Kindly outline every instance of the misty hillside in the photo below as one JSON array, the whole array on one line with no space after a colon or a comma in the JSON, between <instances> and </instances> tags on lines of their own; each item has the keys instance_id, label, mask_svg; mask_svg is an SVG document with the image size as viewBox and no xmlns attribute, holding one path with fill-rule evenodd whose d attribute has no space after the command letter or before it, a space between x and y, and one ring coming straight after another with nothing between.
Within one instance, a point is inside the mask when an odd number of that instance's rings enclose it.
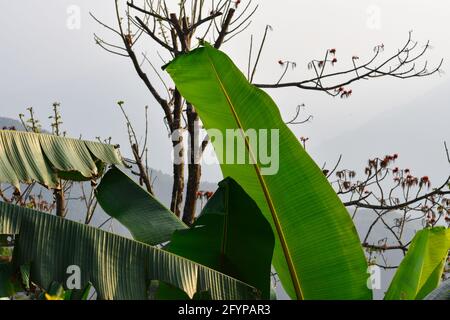
<instances>
[{"instance_id":1,"label":"misty hillside","mask_svg":"<svg viewBox=\"0 0 450 320\"><path fill-rule=\"evenodd\" d=\"M326 161L331 164L339 155L343 154L343 164L359 172L363 171L367 158L395 153L399 153L399 166L411 168L416 175L428 175L437 183L446 178L449 172L448 165L443 144L445 140L450 144L450 131L449 127L450 111L450 83L445 83L418 99L412 101L406 105L391 108L390 111L376 117L362 126L352 128L344 134L339 135L319 146L311 146L310 152L319 163Z\"/></svg>"},{"instance_id":2,"label":"misty hillside","mask_svg":"<svg viewBox=\"0 0 450 320\"><path fill-rule=\"evenodd\" d=\"M23 130L23 126L21 122L17 120L4 117L0 117L0 129L7 127L7 128L14 127L18 130Z\"/></svg>"}]
</instances>

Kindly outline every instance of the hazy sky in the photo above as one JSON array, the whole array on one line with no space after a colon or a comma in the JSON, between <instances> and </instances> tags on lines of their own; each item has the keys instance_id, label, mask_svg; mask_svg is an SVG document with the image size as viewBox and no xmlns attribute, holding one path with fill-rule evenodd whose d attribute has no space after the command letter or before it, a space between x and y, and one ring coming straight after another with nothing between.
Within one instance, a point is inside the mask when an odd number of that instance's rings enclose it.
<instances>
[{"instance_id":1,"label":"hazy sky","mask_svg":"<svg viewBox=\"0 0 450 320\"><path fill-rule=\"evenodd\" d=\"M167 172L171 171L169 140L161 122L162 112L136 75L129 60L106 53L94 44L93 32L114 40L112 35L89 18L90 11L107 22L114 23L114 2L105 0L89 1L42 0L0 1L0 29L2 41L0 55L0 116L15 117L31 105L47 124L52 102L61 101L65 127L71 136L88 138L113 136L115 142L127 147L126 129L115 103L118 99L126 101L126 106L139 131L143 132L143 106L148 105L151 111L151 166ZM444 58L444 70L448 69L450 46L448 35L450 28L450 2L446 0L413 0L377 1L347 0L307 1L280 0L276 1L259 1L261 7L254 17L252 27L222 48L237 61L238 66L245 71L250 35L254 33L255 41L259 42L266 24L273 26L255 82L275 82L282 71L277 63L279 59L295 61L298 67L287 75L286 80L301 80L314 76L306 67L309 60L322 58L326 49L336 48L339 62L334 69L345 68L353 55L357 55L362 59L371 57L374 45L384 43L386 55L393 53L405 43L409 30L414 30L413 38L424 43L429 39L434 48L426 57L432 66ZM310 137L312 150L327 150L326 142L360 127L375 117L379 117L409 103L436 88L448 89L448 74L424 79L399 80L389 79L365 81L351 86L353 93L352 99L334 99L322 93L301 91L295 89L270 91L287 119L294 115L296 105L306 103L306 112L314 116L312 123L292 128L297 135ZM72 30L66 26L70 15L67 11L73 4L81 9L81 28ZM162 64L156 53L156 46L151 39L145 39L143 44L148 55L157 64ZM205 176L212 180L219 176L217 168L205 169ZM316 156L326 160L335 156L325 152ZM447 107L439 117L450 118L450 112ZM410 145L401 145L398 149L414 148L412 136ZM354 146L350 145L341 152L354 151ZM439 147L443 141L430 141ZM438 99L438 103L449 103ZM125 155L128 149L122 148Z\"/></svg>"}]
</instances>

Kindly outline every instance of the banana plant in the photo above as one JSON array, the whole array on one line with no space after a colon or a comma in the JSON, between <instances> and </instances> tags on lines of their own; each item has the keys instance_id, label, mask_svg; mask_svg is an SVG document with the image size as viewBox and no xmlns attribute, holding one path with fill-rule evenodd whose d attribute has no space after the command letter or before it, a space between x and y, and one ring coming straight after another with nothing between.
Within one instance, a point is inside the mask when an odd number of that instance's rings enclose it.
<instances>
[{"instance_id":1,"label":"banana plant","mask_svg":"<svg viewBox=\"0 0 450 320\"><path fill-rule=\"evenodd\" d=\"M396 272L385 297L386 300L419 300L423 299L431 292L438 287L442 276L450 247L450 229L443 227L437 227L433 228L427 228L420 231L416 234L409 248L407 255L405 256Z\"/></svg>"},{"instance_id":2,"label":"banana plant","mask_svg":"<svg viewBox=\"0 0 450 320\"><path fill-rule=\"evenodd\" d=\"M9 183L19 189L21 183L29 184L33 182L37 182L52 189L59 187L59 179L82 181L87 181L101 176L105 164L123 165L122 159L117 148L111 145L56 136L47 134L4 130L0 130L0 182Z\"/></svg>"},{"instance_id":3,"label":"banana plant","mask_svg":"<svg viewBox=\"0 0 450 320\"><path fill-rule=\"evenodd\" d=\"M233 179L227 178L219 183L219 188L207 204L194 224L190 229L175 231L170 242L165 250L187 258L238 279L260 290L263 299L269 299L271 286L271 263L275 241L271 226L264 217L257 205Z\"/></svg>"},{"instance_id":4,"label":"banana plant","mask_svg":"<svg viewBox=\"0 0 450 320\"><path fill-rule=\"evenodd\" d=\"M266 93L251 85L226 55L207 44L189 54L178 57L167 68L184 97L194 104L206 128L217 129L225 137L229 130L236 130L235 138L243 142L247 164L221 163L225 179L192 228L188 228L160 203L114 166L108 173L96 191L97 198L106 212L126 226L135 239L129 239L62 218L0 201L0 235L17 235L12 262L0 262L0 295L10 294L19 289L15 276L19 269L25 279L47 289L45 299L69 299L74 293L62 287L67 279L67 267L76 265L81 269L80 282L85 289L92 283L100 299L148 299L156 284L156 296L187 299L249 299L270 297L270 270L271 260L288 294L296 299L370 299L372 295L367 286L367 263L354 226L345 208L318 167L305 151L290 130L286 127L274 102ZM101 177L106 164L120 165L122 161L116 148L98 143L39 134L1 130L0 135L0 181L10 183L19 189L21 183L37 182L50 188L58 188L58 179L84 181ZM444 228L428 228L417 233L389 288L386 299L422 299L438 286L450 245L450 232ZM269 168L248 132L253 129L274 131L268 151L280 158L274 171ZM219 139L212 139L218 158L222 160L239 148L226 149ZM163 250L152 246L167 243Z\"/></svg>"},{"instance_id":5,"label":"banana plant","mask_svg":"<svg viewBox=\"0 0 450 320\"><path fill-rule=\"evenodd\" d=\"M231 131L237 132L236 139L244 146L245 162L227 161L236 152L237 147L226 146L220 138L211 137L218 159L222 161L221 166L224 177L231 177L253 198L272 227L276 240L273 263L284 288L291 297L297 299L371 299L372 293L367 286L367 263L354 225L346 209L319 168L302 147L298 140L285 124L275 103L265 92L250 84L228 56L206 44L192 52L174 59L166 68L183 96L194 106L209 134L219 131L223 138ZM276 157L272 166L268 166L255 141L250 140L249 130L260 133L259 148L270 139L267 153Z\"/></svg>"},{"instance_id":6,"label":"banana plant","mask_svg":"<svg viewBox=\"0 0 450 320\"><path fill-rule=\"evenodd\" d=\"M154 198L150 198L152 207L141 208L140 213L150 213L154 225L142 224L140 230L131 228L133 234L139 241L135 241L78 223L40 212L6 203L0 202L0 234L17 235L20 240L15 245L12 263L2 264L0 270L2 296L16 290L14 279L18 269L25 265L30 266L27 277L44 289L50 287L55 283L63 283L67 277L66 268L73 265L80 267L82 284L92 283L100 299L147 299L149 282L156 280L179 289L191 298L198 292L207 292L212 299L251 299L260 297L260 292L255 288L221 273L194 262L145 244L141 241L156 244L169 240L174 230L187 228L171 214ZM122 161L117 149L111 145L41 134L11 131L0 131L0 181L9 183L19 188L21 183L37 182L49 188L58 188L58 179L67 179L81 181L97 178L103 174L105 163L121 165ZM147 194L133 187L132 180L122 179L121 193L129 191L128 201L146 199ZM111 208L117 195L105 187L99 199L103 202L103 206ZM135 217L124 207L120 207L120 213L114 216L130 227ZM118 178L124 178L124 174L114 167L105 178L105 185L113 185ZM62 295L49 293L47 297L60 299ZM69 291L64 290L64 295Z\"/></svg>"},{"instance_id":7,"label":"banana plant","mask_svg":"<svg viewBox=\"0 0 450 320\"><path fill-rule=\"evenodd\" d=\"M271 279L271 265L274 243L274 236L269 223L265 219L257 205L233 179L228 178L219 183L219 188L209 201L192 227L188 228L172 213L147 192L125 174L117 168L111 168L104 176L96 190L97 199L106 213L115 218L127 228L136 240L149 244L159 244L171 240L164 248L167 251L179 255L240 280L260 290L262 298L269 299L270 295ZM168 299L186 297L186 294L160 281L156 296L160 299Z\"/></svg>"},{"instance_id":8,"label":"banana plant","mask_svg":"<svg viewBox=\"0 0 450 320\"><path fill-rule=\"evenodd\" d=\"M140 300L148 298L148 288L151 280L160 280L182 290L191 298L198 292L208 292L212 299L254 299L260 296L259 290L236 279L189 260L160 249L79 223L30 209L6 203L0 201L0 234L17 235L19 240L15 243L12 265L7 267L17 269L21 266L30 264L29 278L41 288L49 288L53 282L65 284L68 279L67 267L76 266L80 269L80 282L81 288L92 282L99 299L133 299Z\"/></svg>"},{"instance_id":9,"label":"banana plant","mask_svg":"<svg viewBox=\"0 0 450 320\"><path fill-rule=\"evenodd\" d=\"M190 230L186 228L175 231L169 244L165 246L165 250L182 256L234 277L260 289L263 298L268 298L271 250L273 246L273 235L267 221L261 220L262 216L256 204L233 179L227 178L219 184L219 188L207 204ZM418 231L413 240L407 253L395 275L384 299L391 300L409 299L445 299L448 294L445 290L447 284L438 289L450 245L450 230L441 226ZM135 219L122 219L126 227L132 230L148 223L148 219L160 220L162 218L143 213L142 208L151 208L156 200L127 176L115 168L111 170L115 179L105 179L99 184L97 195L102 198L106 192L114 195L117 203L127 202L128 192L121 194L115 191L123 190L126 184L137 193L142 192L148 194L139 201L132 201L126 211ZM177 288L161 281L156 284L155 299L188 299L188 294ZM168 210L160 213L175 216ZM168 224L160 223L163 228Z\"/></svg>"}]
</instances>

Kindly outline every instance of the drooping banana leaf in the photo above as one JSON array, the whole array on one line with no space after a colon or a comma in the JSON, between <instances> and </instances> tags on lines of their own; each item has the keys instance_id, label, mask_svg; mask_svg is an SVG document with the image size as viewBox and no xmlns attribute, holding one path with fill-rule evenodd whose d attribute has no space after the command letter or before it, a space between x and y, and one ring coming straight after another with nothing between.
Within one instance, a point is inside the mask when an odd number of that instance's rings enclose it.
<instances>
[{"instance_id":1,"label":"drooping banana leaf","mask_svg":"<svg viewBox=\"0 0 450 320\"><path fill-rule=\"evenodd\" d=\"M426 296L424 300L449 300L450 302L450 279L447 279L446 281L442 283L439 287Z\"/></svg>"},{"instance_id":2,"label":"drooping banana leaf","mask_svg":"<svg viewBox=\"0 0 450 320\"><path fill-rule=\"evenodd\" d=\"M444 267L450 247L450 230L443 227L437 227L435 228L429 228L419 231L415 236L405 257L402 261L391 283L385 298L387 300L407 300L422 299L435 289L439 285Z\"/></svg>"},{"instance_id":3,"label":"drooping banana leaf","mask_svg":"<svg viewBox=\"0 0 450 320\"><path fill-rule=\"evenodd\" d=\"M271 263L274 245L274 236L270 225L264 217L256 204L233 179L228 178L219 183L219 188L202 211L201 215L190 229L177 231L173 235L172 239L166 250L202 264L236 278L257 288L262 292L262 299L270 299L271 275Z\"/></svg>"},{"instance_id":4,"label":"drooping banana leaf","mask_svg":"<svg viewBox=\"0 0 450 320\"><path fill-rule=\"evenodd\" d=\"M29 183L36 181L51 188L58 187L58 178L83 181L100 176L99 167L101 163L121 165L122 161L118 150L111 145L62 137L46 134L4 130L0 130L0 182L10 183L19 189L20 183Z\"/></svg>"},{"instance_id":5,"label":"drooping banana leaf","mask_svg":"<svg viewBox=\"0 0 450 320\"><path fill-rule=\"evenodd\" d=\"M272 226L276 239L273 264L285 289L292 298L305 299L370 299L372 295L366 284L367 276L367 263L356 230L348 213L322 172L301 146L297 139L284 123L276 105L269 95L249 83L245 77L226 55L208 45L178 58L167 66L167 70L184 97L193 104L210 136L221 165L223 175L232 177L255 201ZM237 130L237 139L244 147L246 164L239 164L237 160L225 161L239 147L231 145L230 138L223 144L217 131L225 138L229 130ZM250 138L249 129L260 134L258 151ZM272 162L264 158L264 144L267 144L268 156L273 155Z\"/></svg>"},{"instance_id":6,"label":"drooping banana leaf","mask_svg":"<svg viewBox=\"0 0 450 320\"><path fill-rule=\"evenodd\" d=\"M148 286L151 280L160 280L180 288L192 298L197 291L209 291L213 299L252 299L259 296L256 289L240 281L176 255L132 240L72 221L37 211L0 202L0 234L14 234L19 236L14 249L13 263L15 267L30 263L30 280L43 288L48 288L54 281L65 284L70 274L66 273L68 267L75 265L81 269L81 288L90 282L96 290L99 299L146 299Z\"/></svg>"},{"instance_id":7,"label":"drooping banana leaf","mask_svg":"<svg viewBox=\"0 0 450 320\"><path fill-rule=\"evenodd\" d=\"M155 245L169 241L174 231L187 228L187 226L155 198L143 189L124 173L118 169L114 167L105 174L96 190L96 196L99 203L106 213L120 222L129 230L135 240L151 245Z\"/></svg>"}]
</instances>

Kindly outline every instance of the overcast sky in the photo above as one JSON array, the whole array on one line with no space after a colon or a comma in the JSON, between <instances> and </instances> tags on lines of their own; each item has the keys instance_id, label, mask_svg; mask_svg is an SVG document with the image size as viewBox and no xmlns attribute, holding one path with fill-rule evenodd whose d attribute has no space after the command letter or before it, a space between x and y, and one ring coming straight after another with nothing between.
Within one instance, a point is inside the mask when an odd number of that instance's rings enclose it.
<instances>
[{"instance_id":1,"label":"overcast sky","mask_svg":"<svg viewBox=\"0 0 450 320\"><path fill-rule=\"evenodd\" d=\"M0 1L0 29L2 41L0 55L0 116L15 117L31 105L47 125L52 102L61 101L64 126L71 136L82 136L87 139L112 136L116 143L127 146L126 128L114 102L124 99L127 108L139 131L143 132L143 106L148 105L151 111L151 166L167 172L171 171L169 140L161 122L162 112L136 75L129 60L106 53L96 46L93 39L94 32L113 40L113 36L89 18L90 11L107 22L114 23L114 9L112 1L21 0L23 1ZM408 0L382 1L342 0L312 1L279 0L275 1L259 1L260 7L254 18L251 28L224 46L223 50L232 56L242 70L246 70L246 65L250 35L259 43L266 23L272 27L255 82L275 82L282 71L277 63L279 59L295 61L298 67L287 75L286 80L301 80L314 76L306 67L309 60L322 58L326 49L336 48L339 62L335 68L345 67L354 54L363 59L372 56L374 46L383 43L386 55L393 53L405 43L410 29L414 31L413 38L423 43L430 39L434 48L426 57L431 66L446 58L443 69L448 70L450 46L448 35L450 28L450 2L446 0ZM285 118L289 119L295 112L295 106L304 103L307 107L305 112L314 116L313 122L292 128L297 136L309 136L312 153L320 160L332 159L335 155L327 152L327 144L336 137L344 136L376 118L404 107L430 92L447 91L450 83L446 74L429 78L405 80L389 79L365 81L352 85L353 95L350 99L334 99L322 93L291 90L269 91L278 104ZM81 22L79 30L68 28L72 12L68 9L74 4L80 8ZM162 64L156 53L156 45L149 39L144 39L144 48L154 63ZM210 181L219 178L218 168L205 169L205 175ZM413 135L409 145L398 146L399 151L415 148ZM450 117L450 111L446 106L438 116L444 119ZM433 139L433 150L441 150L442 141ZM347 151L343 143L342 154L354 152L354 146L349 145ZM445 166L442 154L436 154L439 166ZM442 140L450 138L447 130L443 130ZM437 103L448 105L448 100L437 99ZM427 135L428 129L416 134ZM423 105L424 113L430 107Z\"/></svg>"}]
</instances>

